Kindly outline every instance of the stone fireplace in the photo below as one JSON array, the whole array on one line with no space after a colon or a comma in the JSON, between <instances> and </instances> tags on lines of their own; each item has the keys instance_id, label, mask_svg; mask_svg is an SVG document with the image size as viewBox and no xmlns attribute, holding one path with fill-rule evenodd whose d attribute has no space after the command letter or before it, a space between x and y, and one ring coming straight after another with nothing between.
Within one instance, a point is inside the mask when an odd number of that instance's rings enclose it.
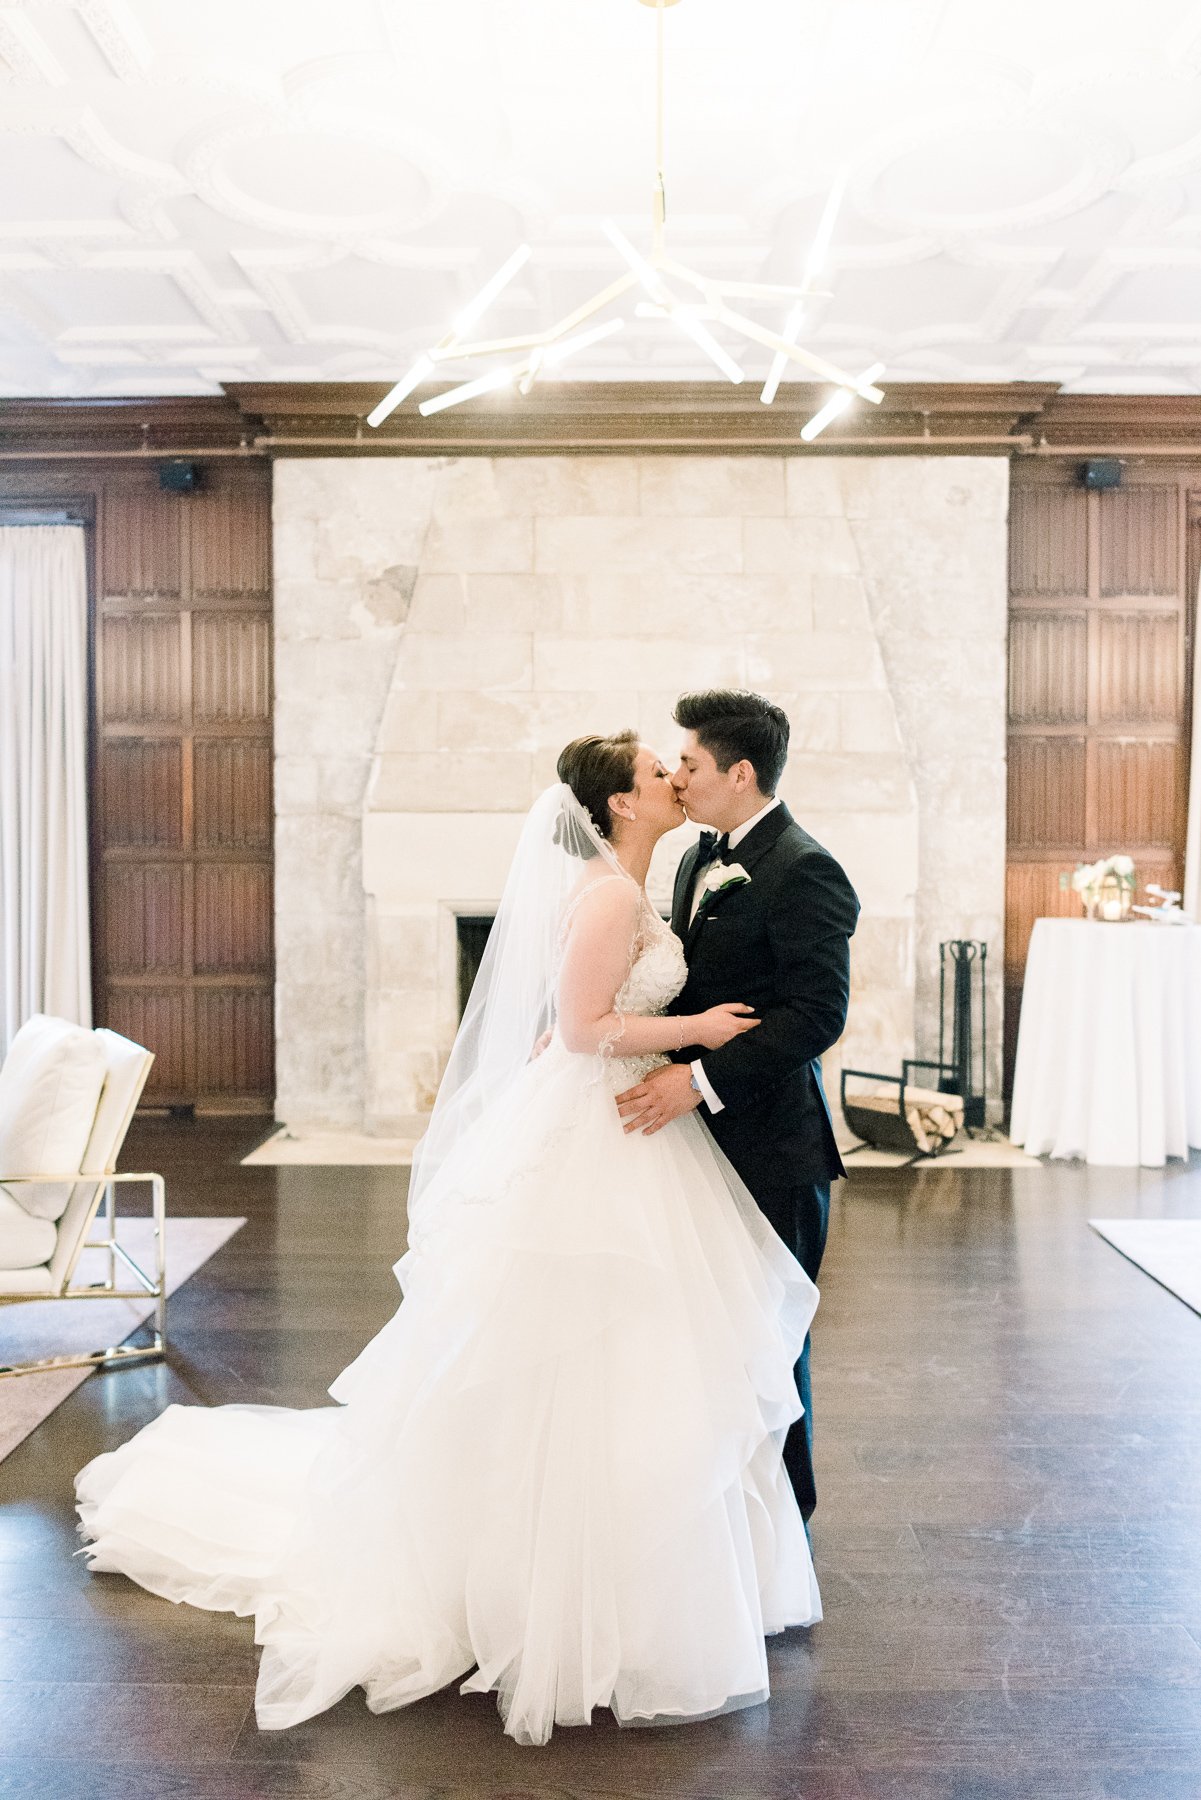
<instances>
[{"instance_id":1,"label":"stone fireplace","mask_svg":"<svg viewBox=\"0 0 1201 1800\"><path fill-rule=\"evenodd\" d=\"M1001 458L623 456L287 460L275 466L278 1117L297 1132L333 1126L388 1134L420 1128L458 1020L459 918L487 916L496 904L523 815L570 736L633 725L668 758L679 742L671 705L682 688L735 684L764 690L793 720L792 755L781 792L800 821L843 862L864 903L852 957L852 1002L845 1039L827 1059L828 1086L836 1090L839 1059L884 1070L937 1047L938 940L980 936L993 947L989 1039L999 1046L1004 871L1007 463ZM686 833L661 845L651 884L664 905Z\"/></svg>"}]
</instances>

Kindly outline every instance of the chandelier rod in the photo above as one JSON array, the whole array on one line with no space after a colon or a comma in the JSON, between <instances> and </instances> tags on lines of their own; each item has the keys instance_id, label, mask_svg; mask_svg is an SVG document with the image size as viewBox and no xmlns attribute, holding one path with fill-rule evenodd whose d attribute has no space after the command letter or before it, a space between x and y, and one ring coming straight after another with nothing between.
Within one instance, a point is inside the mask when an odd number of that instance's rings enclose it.
<instances>
[{"instance_id":1,"label":"chandelier rod","mask_svg":"<svg viewBox=\"0 0 1201 1800\"><path fill-rule=\"evenodd\" d=\"M653 246L656 259L663 254L666 214L664 128L665 98L665 37L664 26L665 0L657 0L656 9L657 66L656 79L656 183L653 201Z\"/></svg>"},{"instance_id":2,"label":"chandelier rod","mask_svg":"<svg viewBox=\"0 0 1201 1800\"><path fill-rule=\"evenodd\" d=\"M512 337L466 342L462 339L531 255L528 244L519 247L436 344L427 349L367 416L368 426L377 427L442 363L510 351L519 354L516 362L417 403L422 416L440 411L500 386L514 385L519 393L528 394L543 370L622 328L622 318L568 337L567 333L637 285L649 296L634 309L638 313L663 314L703 350L732 383L741 383L745 373L702 320L715 319L775 354L760 400L770 405L788 362L798 363L834 386L837 394L805 426L806 441L856 397L878 404L885 398L876 381L884 366L877 362L855 376L798 345L803 298L814 291L812 284L824 257L845 186L845 173L840 173L824 209L799 285L725 281L706 276L674 261L666 252L665 123L665 8L678 0L640 0L656 11L655 182L652 204L652 249L645 259L611 220L602 221L602 228L627 265L625 273L549 328ZM762 326L728 303L732 299L770 299L793 299L782 337ZM701 296L701 304L682 305L663 274L688 284Z\"/></svg>"}]
</instances>

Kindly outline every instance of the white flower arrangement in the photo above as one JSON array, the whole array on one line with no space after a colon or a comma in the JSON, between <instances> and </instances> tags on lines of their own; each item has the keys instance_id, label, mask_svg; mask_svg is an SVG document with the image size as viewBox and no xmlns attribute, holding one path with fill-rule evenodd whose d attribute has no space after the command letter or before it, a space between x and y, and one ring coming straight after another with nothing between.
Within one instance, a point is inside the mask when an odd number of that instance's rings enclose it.
<instances>
[{"instance_id":1,"label":"white flower arrangement","mask_svg":"<svg viewBox=\"0 0 1201 1800\"><path fill-rule=\"evenodd\" d=\"M1083 894L1093 889L1099 889L1103 881L1110 876L1116 877L1120 886L1135 888L1135 865L1129 855L1117 854L1090 864L1079 863L1071 876L1070 884L1076 892Z\"/></svg>"},{"instance_id":2,"label":"white flower arrangement","mask_svg":"<svg viewBox=\"0 0 1201 1800\"><path fill-rule=\"evenodd\" d=\"M750 883L751 878L746 870L740 864L734 863L728 864L716 863L711 865L706 872L702 882L702 895L709 893L718 894L731 887Z\"/></svg>"},{"instance_id":3,"label":"white flower arrangement","mask_svg":"<svg viewBox=\"0 0 1201 1800\"><path fill-rule=\"evenodd\" d=\"M1102 919L1111 920L1126 918L1130 909L1130 901L1136 886L1136 874L1134 860L1127 854L1115 854L1092 863L1080 863L1069 877L1065 872L1060 878L1060 888L1071 887L1080 897L1090 918L1096 916L1099 908Z\"/></svg>"}]
</instances>

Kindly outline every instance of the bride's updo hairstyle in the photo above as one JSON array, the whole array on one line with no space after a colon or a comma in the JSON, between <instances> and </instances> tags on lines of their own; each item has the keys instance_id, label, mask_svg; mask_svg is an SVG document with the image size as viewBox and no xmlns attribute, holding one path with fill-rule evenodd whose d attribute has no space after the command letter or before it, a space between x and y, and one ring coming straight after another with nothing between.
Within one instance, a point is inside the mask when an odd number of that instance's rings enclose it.
<instances>
[{"instance_id":1,"label":"bride's updo hairstyle","mask_svg":"<svg viewBox=\"0 0 1201 1800\"><path fill-rule=\"evenodd\" d=\"M611 794L632 792L635 786L636 759L640 741L637 733L631 729L614 734L585 736L572 741L561 751L557 764L557 777L570 788L604 840L612 839L613 821L608 802Z\"/></svg>"}]
</instances>

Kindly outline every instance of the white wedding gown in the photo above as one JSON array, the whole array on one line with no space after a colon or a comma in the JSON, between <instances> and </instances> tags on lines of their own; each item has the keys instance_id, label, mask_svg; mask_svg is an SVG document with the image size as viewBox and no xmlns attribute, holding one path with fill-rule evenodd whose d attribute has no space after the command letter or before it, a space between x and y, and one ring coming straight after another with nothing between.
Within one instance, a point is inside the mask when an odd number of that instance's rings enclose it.
<instances>
[{"instance_id":1,"label":"white wedding gown","mask_svg":"<svg viewBox=\"0 0 1201 1800\"><path fill-rule=\"evenodd\" d=\"M623 1724L675 1722L761 1701L769 1691L764 1636L821 1617L806 1534L780 1456L784 1430L801 1412L792 1373L818 1296L693 1113L651 1136L623 1134L612 1096L665 1058L611 1059L569 1053L558 1039L519 1075L500 1116L485 1114L459 1144L446 1170L456 1195L398 1266L404 1304L330 1390L338 1405L305 1412L239 1404L212 1409L173 1406L119 1450L96 1458L78 1476L79 1508L92 1569L121 1573L167 1599L253 1616L262 1654L256 1714L263 1729L286 1728L327 1708L358 1684L375 1711L399 1707L465 1676L464 1690L496 1690L509 1734L531 1744L607 1705ZM624 1012L657 1013L680 991L686 974L680 943L648 909L643 942L616 1003Z\"/></svg>"}]
</instances>

